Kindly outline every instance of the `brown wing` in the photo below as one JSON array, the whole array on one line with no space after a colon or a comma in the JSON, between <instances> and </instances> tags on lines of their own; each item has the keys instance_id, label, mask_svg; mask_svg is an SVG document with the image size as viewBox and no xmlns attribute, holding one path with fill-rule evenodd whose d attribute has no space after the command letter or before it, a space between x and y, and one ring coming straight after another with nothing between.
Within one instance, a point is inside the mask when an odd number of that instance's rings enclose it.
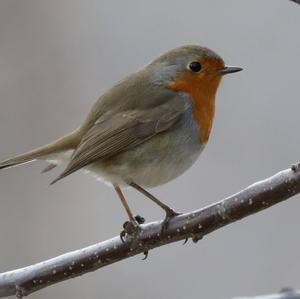
<instances>
[{"instance_id":1,"label":"brown wing","mask_svg":"<svg viewBox=\"0 0 300 299\"><path fill-rule=\"evenodd\" d=\"M67 167L62 174L51 183L52 184L83 167L95 161L111 157L129 148L135 147L156 135L173 127L179 120L183 111L170 108L170 105L162 105L153 109L140 111L128 111L111 115L103 115L85 135L82 139L78 147L75 151Z\"/></svg>"}]
</instances>

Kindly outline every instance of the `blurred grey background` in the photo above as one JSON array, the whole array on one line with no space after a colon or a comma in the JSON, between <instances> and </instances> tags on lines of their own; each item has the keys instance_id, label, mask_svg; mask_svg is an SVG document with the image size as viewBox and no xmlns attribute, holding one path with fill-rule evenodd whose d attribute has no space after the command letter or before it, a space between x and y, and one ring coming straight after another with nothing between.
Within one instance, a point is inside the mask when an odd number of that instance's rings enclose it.
<instances>
[{"instance_id":1,"label":"blurred grey background","mask_svg":"<svg viewBox=\"0 0 300 299\"><path fill-rule=\"evenodd\" d=\"M300 159L299 134L300 6L286 0L219 1L215 0L180 1L176 0L159 1L45 0L0 0L0 158L4 159L48 142L73 129L79 124L99 95L123 77L141 67L166 50L189 42L208 46L223 56L227 64L245 67L243 72L225 78L218 93L216 120L209 144L194 167L177 180L153 190L155 194L179 211L189 211L212 203L280 170L289 166ZM132 298L190 298L223 299L235 296L272 293L284 286L300 287L299 214L300 196L273 208L226 227L206 237L196 245L190 242L185 247L178 243L152 251L147 261L141 261L142 255L132 258L76 279L58 284L34 294L31 298ZM45 164L34 163L0 172L0 272L28 265L112 237L118 233L126 216L114 191L98 182L91 176L79 172L51 187L47 185L58 173L38 174ZM133 190L127 190L126 194L134 211L145 216L148 221L163 218L160 210Z\"/></svg>"}]
</instances>

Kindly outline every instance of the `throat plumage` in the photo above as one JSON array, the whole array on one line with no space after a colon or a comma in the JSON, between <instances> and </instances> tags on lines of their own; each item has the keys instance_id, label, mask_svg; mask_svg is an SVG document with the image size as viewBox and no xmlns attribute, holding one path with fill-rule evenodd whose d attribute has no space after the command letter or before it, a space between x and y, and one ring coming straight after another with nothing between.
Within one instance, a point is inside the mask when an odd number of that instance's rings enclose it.
<instances>
[{"instance_id":1,"label":"throat plumage","mask_svg":"<svg viewBox=\"0 0 300 299\"><path fill-rule=\"evenodd\" d=\"M215 98L217 89L221 80L220 76L216 77L212 77L208 76L197 78L189 74L185 74L185 75L177 79L168 86L175 91L183 91L188 93L192 98L194 102L194 116L201 130L199 140L202 143L206 143L209 138L213 123L215 111Z\"/></svg>"},{"instance_id":2,"label":"throat plumage","mask_svg":"<svg viewBox=\"0 0 300 299\"><path fill-rule=\"evenodd\" d=\"M199 95L199 93L192 96L195 102L194 115L195 118L201 129L201 132L199 138L201 143L207 143L209 138L213 123L215 111L215 96L212 97L214 98L207 98L203 96Z\"/></svg>"}]
</instances>

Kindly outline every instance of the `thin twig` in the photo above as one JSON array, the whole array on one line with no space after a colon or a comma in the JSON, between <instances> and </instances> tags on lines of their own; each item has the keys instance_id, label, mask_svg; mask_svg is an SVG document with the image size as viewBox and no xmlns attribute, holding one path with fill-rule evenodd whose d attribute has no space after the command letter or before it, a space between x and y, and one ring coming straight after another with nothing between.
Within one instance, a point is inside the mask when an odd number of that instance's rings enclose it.
<instances>
[{"instance_id":1,"label":"thin twig","mask_svg":"<svg viewBox=\"0 0 300 299\"><path fill-rule=\"evenodd\" d=\"M300 292L297 290L290 288L283 288L279 293L273 294L264 295L244 297L238 297L232 299L300 299Z\"/></svg>"},{"instance_id":2,"label":"thin twig","mask_svg":"<svg viewBox=\"0 0 300 299\"><path fill-rule=\"evenodd\" d=\"M177 216L171 220L167 228L161 233L161 221L154 222L140 226L140 230L134 238L128 236L123 244L119 236L113 238L109 240L74 251L34 265L0 274L0 298L11 295L15 295L21 297L29 294L51 285L83 274L100 268L158 247L174 242L188 238L192 238L194 242L200 240L203 236L212 232L219 228L274 205L291 197L300 192L300 174L299 165L295 165L290 169L284 170L265 180L258 182L235 194L221 201L202 209Z\"/></svg>"}]
</instances>

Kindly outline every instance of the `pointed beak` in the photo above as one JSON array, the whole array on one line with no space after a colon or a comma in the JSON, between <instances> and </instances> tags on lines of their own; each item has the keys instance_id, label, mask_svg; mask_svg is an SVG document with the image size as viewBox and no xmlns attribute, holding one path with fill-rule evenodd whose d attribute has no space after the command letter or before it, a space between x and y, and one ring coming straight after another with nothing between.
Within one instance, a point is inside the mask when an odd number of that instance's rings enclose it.
<instances>
[{"instance_id":1,"label":"pointed beak","mask_svg":"<svg viewBox=\"0 0 300 299\"><path fill-rule=\"evenodd\" d=\"M225 66L224 68L218 70L218 72L220 75L224 75L237 72L244 70L242 68L238 67Z\"/></svg>"}]
</instances>

